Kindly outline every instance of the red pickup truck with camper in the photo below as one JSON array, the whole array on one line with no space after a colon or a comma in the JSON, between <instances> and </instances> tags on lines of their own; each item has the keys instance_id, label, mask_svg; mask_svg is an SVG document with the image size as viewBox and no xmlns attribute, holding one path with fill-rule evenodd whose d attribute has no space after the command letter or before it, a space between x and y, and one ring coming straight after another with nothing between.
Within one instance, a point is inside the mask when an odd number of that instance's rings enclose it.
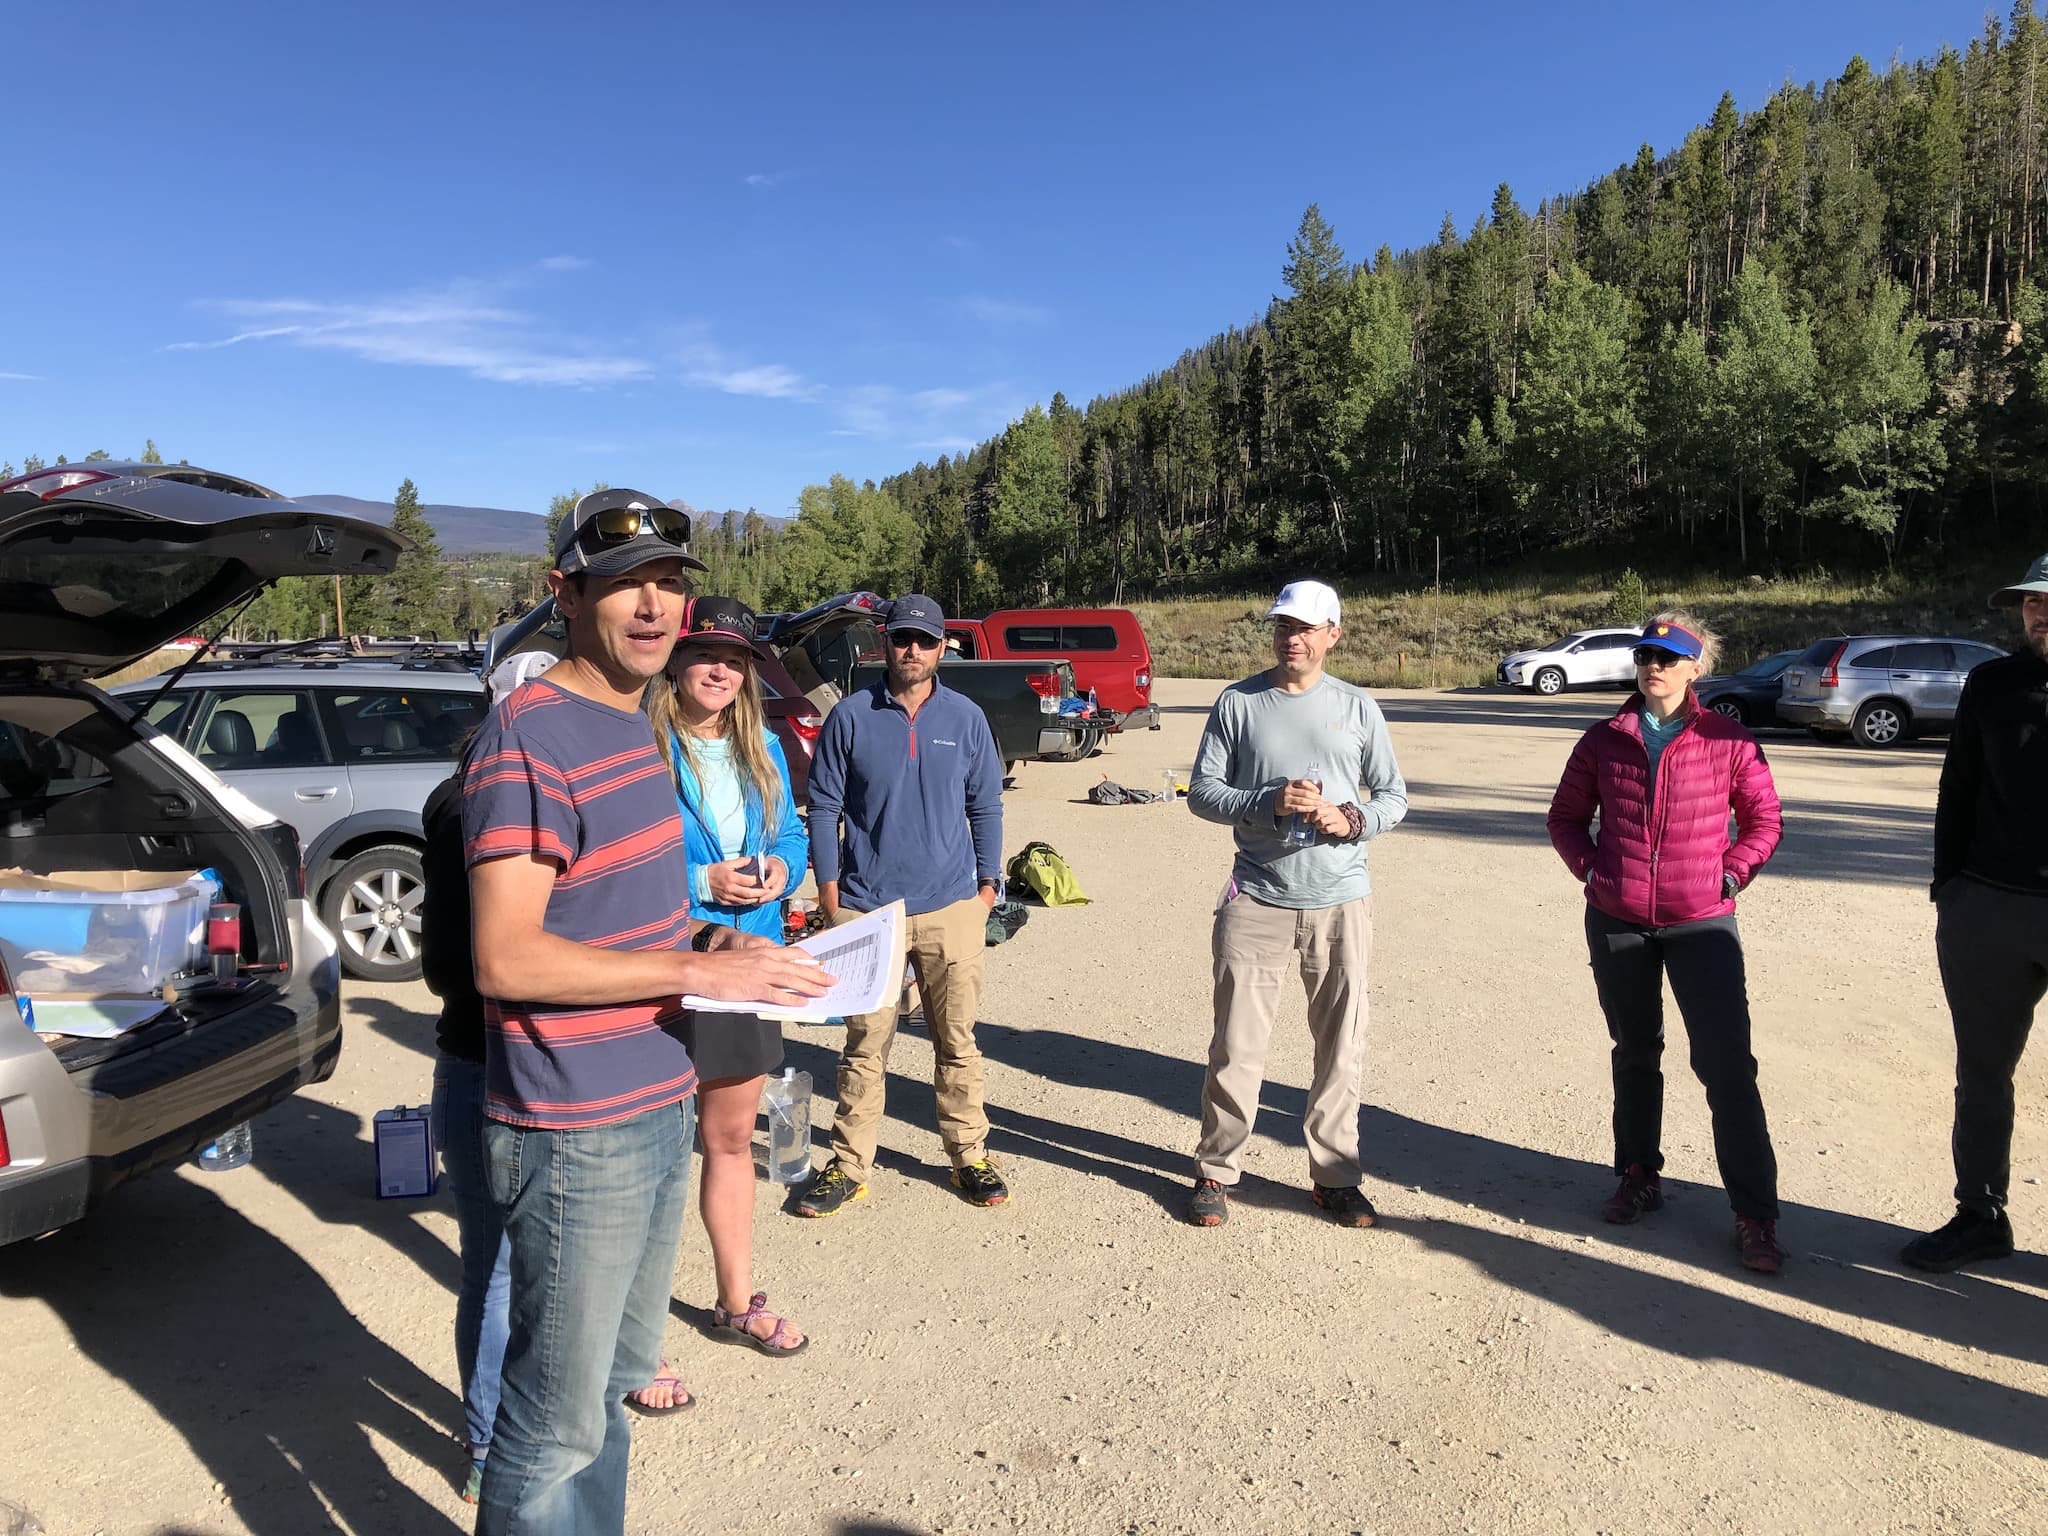
<instances>
[{"instance_id":1,"label":"red pickup truck with camper","mask_svg":"<svg viewBox=\"0 0 2048 1536\"><path fill-rule=\"evenodd\" d=\"M1083 698L1093 691L1099 709L1115 716L1107 730L1159 729L1159 713L1152 699L1153 665L1149 644L1136 614L1124 609L1065 608L997 611L980 620L953 620L947 626L949 643L957 640L962 659L1030 659L1065 658L1073 668L1075 689Z\"/></svg>"}]
</instances>

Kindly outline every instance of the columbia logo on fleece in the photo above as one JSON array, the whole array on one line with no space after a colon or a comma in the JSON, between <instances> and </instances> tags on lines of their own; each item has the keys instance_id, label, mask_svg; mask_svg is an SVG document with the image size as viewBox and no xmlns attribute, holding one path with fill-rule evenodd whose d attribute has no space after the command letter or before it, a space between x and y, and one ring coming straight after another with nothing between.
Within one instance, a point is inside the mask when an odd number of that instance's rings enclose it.
<instances>
[{"instance_id":1,"label":"columbia logo on fleece","mask_svg":"<svg viewBox=\"0 0 2048 1536\"><path fill-rule=\"evenodd\" d=\"M939 738L931 738L931 744L935 745L951 747L958 747L959 743L954 740Z\"/></svg>"}]
</instances>

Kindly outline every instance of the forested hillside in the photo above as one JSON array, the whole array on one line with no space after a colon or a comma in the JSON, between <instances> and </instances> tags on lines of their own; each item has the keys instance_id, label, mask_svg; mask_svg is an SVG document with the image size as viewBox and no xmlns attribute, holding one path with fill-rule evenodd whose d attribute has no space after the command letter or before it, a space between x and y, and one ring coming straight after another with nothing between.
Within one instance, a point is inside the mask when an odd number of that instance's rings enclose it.
<instances>
[{"instance_id":1,"label":"forested hillside","mask_svg":"<svg viewBox=\"0 0 2048 1536\"><path fill-rule=\"evenodd\" d=\"M1254 323L1220 334L1137 386L1077 409L1060 395L971 452L892 476L879 487L916 522L920 580L958 606L1059 596L1108 600L1255 582L1283 567L1417 579L1484 575L1540 549L1612 550L1616 566L1652 541L1725 569L1870 568L2039 535L2048 456L2042 244L2048 228L2048 41L2031 0L2019 0L2008 22L1935 59L1875 71L1859 57L1825 85L1788 84L1749 111L1728 96L1669 154L1649 146L1581 190L1528 203L1506 184L1468 225L1447 216L1433 245L1355 261L1313 205L1286 250L1283 291Z\"/></svg>"}]
</instances>

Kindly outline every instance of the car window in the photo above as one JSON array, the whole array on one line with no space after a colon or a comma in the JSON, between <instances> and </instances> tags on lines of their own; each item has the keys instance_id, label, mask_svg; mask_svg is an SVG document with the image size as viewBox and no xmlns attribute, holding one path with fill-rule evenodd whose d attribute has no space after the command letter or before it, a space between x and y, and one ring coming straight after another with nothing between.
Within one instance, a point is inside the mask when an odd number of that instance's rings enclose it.
<instances>
[{"instance_id":1,"label":"car window","mask_svg":"<svg viewBox=\"0 0 2048 1536\"><path fill-rule=\"evenodd\" d=\"M1062 648L1061 629L1053 625L1007 626L1004 632L1005 647L1012 651L1039 652L1059 652Z\"/></svg>"},{"instance_id":2,"label":"car window","mask_svg":"<svg viewBox=\"0 0 2048 1536\"><path fill-rule=\"evenodd\" d=\"M452 759L458 755L464 742L485 716L485 697L480 693L390 689L384 690L334 691L329 697L335 724L336 747L342 760L355 763Z\"/></svg>"},{"instance_id":3,"label":"car window","mask_svg":"<svg viewBox=\"0 0 2048 1536\"><path fill-rule=\"evenodd\" d=\"M1839 638L1831 638L1815 642L1797 657L1797 664L1804 666L1820 665L1829 661L1836 653L1842 642Z\"/></svg>"},{"instance_id":4,"label":"car window","mask_svg":"<svg viewBox=\"0 0 2048 1536\"><path fill-rule=\"evenodd\" d=\"M11 823L27 810L38 810L52 800L105 784L110 774L104 762L67 740L67 733L52 737L14 720L0 719L0 804L9 813L5 819Z\"/></svg>"},{"instance_id":5,"label":"car window","mask_svg":"<svg viewBox=\"0 0 2048 1536\"><path fill-rule=\"evenodd\" d=\"M1994 647L1971 644L1958 644L1953 647L1956 656L1955 670L1969 671L1989 661L1997 659L2007 654Z\"/></svg>"},{"instance_id":6,"label":"car window","mask_svg":"<svg viewBox=\"0 0 2048 1536\"><path fill-rule=\"evenodd\" d=\"M1118 649L1120 644L1116 629L1108 625L1068 625L1062 627L1063 648L1068 651L1112 652Z\"/></svg>"},{"instance_id":7,"label":"car window","mask_svg":"<svg viewBox=\"0 0 2048 1536\"><path fill-rule=\"evenodd\" d=\"M1896 670L1919 671L1953 671L1953 651L1948 644L1937 642L1913 642L1899 645L1895 648L1890 665ZM1870 665L1866 661L1858 665Z\"/></svg>"},{"instance_id":8,"label":"car window","mask_svg":"<svg viewBox=\"0 0 2048 1536\"><path fill-rule=\"evenodd\" d=\"M1601 651L1632 647L1641 639L1634 631L1626 633L1594 636L1588 639L1582 649L1589 651Z\"/></svg>"},{"instance_id":9,"label":"car window","mask_svg":"<svg viewBox=\"0 0 2048 1536\"><path fill-rule=\"evenodd\" d=\"M275 689L219 690L208 693L190 745L205 766L219 770L310 766L328 761L311 694L302 691Z\"/></svg>"},{"instance_id":10,"label":"car window","mask_svg":"<svg viewBox=\"0 0 2048 1536\"><path fill-rule=\"evenodd\" d=\"M180 735L194 698L190 692L178 691L156 699L145 712L143 718L162 733L175 738Z\"/></svg>"},{"instance_id":11,"label":"car window","mask_svg":"<svg viewBox=\"0 0 2048 1536\"><path fill-rule=\"evenodd\" d=\"M1783 652L1758 660L1740 669L1736 675L1757 680L1767 680L1781 675L1798 656L1796 652Z\"/></svg>"},{"instance_id":12,"label":"car window","mask_svg":"<svg viewBox=\"0 0 2048 1536\"><path fill-rule=\"evenodd\" d=\"M1891 668L1896 647L1884 646L1860 652L1845 659L1841 664L1856 669L1887 670Z\"/></svg>"}]
</instances>

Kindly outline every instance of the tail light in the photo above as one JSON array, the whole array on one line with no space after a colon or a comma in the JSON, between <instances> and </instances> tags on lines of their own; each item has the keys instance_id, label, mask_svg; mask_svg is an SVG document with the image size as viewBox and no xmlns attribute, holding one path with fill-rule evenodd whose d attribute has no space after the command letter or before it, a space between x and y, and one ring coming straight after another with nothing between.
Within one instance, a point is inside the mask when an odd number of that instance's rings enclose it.
<instances>
[{"instance_id":1,"label":"tail light","mask_svg":"<svg viewBox=\"0 0 2048 1536\"><path fill-rule=\"evenodd\" d=\"M11 1155L7 1138L5 1126L4 1114L0 1114L0 1168L6 1167L11 1161Z\"/></svg>"},{"instance_id":2,"label":"tail light","mask_svg":"<svg viewBox=\"0 0 2048 1536\"><path fill-rule=\"evenodd\" d=\"M1031 689L1042 698L1057 700L1060 696L1060 680L1057 672L1047 671L1027 674L1026 680Z\"/></svg>"},{"instance_id":3,"label":"tail light","mask_svg":"<svg viewBox=\"0 0 2048 1536\"><path fill-rule=\"evenodd\" d=\"M1841 660L1847 649L1847 642L1843 642L1836 647L1826 663L1818 684L1823 688L1838 688L1840 684L1838 669Z\"/></svg>"},{"instance_id":4,"label":"tail light","mask_svg":"<svg viewBox=\"0 0 2048 1536\"><path fill-rule=\"evenodd\" d=\"M1135 686L1141 690L1148 689L1151 685L1151 675L1149 670L1139 670L1135 677Z\"/></svg>"},{"instance_id":5,"label":"tail light","mask_svg":"<svg viewBox=\"0 0 2048 1536\"><path fill-rule=\"evenodd\" d=\"M821 731L822 717L812 714L800 714L790 717L791 728L801 743L807 756L814 755L815 745Z\"/></svg>"},{"instance_id":6,"label":"tail light","mask_svg":"<svg viewBox=\"0 0 2048 1536\"><path fill-rule=\"evenodd\" d=\"M82 486L113 480L118 477L108 472L77 466L61 466L17 477L0 485L0 492L25 492L46 501L54 499Z\"/></svg>"},{"instance_id":7,"label":"tail light","mask_svg":"<svg viewBox=\"0 0 2048 1536\"><path fill-rule=\"evenodd\" d=\"M5 1126L4 1113L0 1113L0 1167L6 1167L11 1161ZM4 956L0 956L0 994L13 996L13 986L6 972Z\"/></svg>"}]
</instances>

